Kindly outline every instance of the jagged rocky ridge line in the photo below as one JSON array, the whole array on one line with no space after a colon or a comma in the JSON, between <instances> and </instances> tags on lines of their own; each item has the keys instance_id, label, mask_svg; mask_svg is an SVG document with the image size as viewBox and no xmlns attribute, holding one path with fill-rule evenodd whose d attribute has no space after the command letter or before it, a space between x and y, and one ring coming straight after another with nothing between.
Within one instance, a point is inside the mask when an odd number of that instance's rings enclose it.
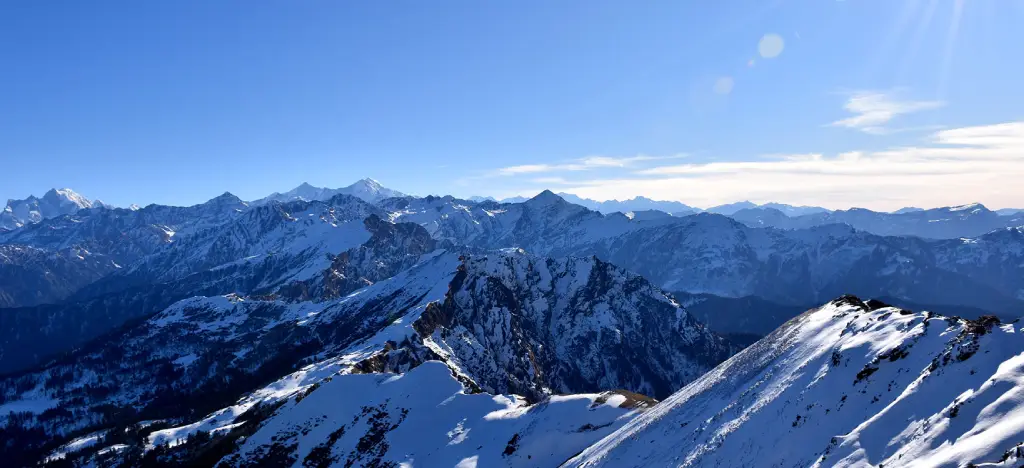
<instances>
[{"instance_id":1,"label":"jagged rocky ridge line","mask_svg":"<svg viewBox=\"0 0 1024 468\"><path fill-rule=\"evenodd\" d=\"M620 388L661 398L733 353L737 349L714 334L641 277L594 258L551 259L534 257L514 251L497 256L464 257L443 301L430 304L413 326L418 333L414 340L380 355L371 370L384 371L399 369L420 354L447 360L484 390L493 393L517 393L536 400L551 392L562 393Z\"/></svg>"}]
</instances>

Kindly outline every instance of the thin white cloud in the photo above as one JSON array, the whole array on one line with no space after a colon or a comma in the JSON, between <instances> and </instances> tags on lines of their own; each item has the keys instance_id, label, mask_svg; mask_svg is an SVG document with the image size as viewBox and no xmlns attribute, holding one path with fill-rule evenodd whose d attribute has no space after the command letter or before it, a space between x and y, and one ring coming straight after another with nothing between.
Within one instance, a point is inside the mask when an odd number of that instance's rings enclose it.
<instances>
[{"instance_id":1,"label":"thin white cloud","mask_svg":"<svg viewBox=\"0 0 1024 468\"><path fill-rule=\"evenodd\" d=\"M513 175L535 173L548 172L552 170L552 166L545 164L535 164L531 165L524 165L512 166L499 169L497 172L503 175Z\"/></svg>"},{"instance_id":2,"label":"thin white cloud","mask_svg":"<svg viewBox=\"0 0 1024 468\"><path fill-rule=\"evenodd\" d=\"M557 164L532 164L512 166L500 168L491 174L509 176L525 174L584 171L605 168L620 168L631 167L640 162L684 158L684 154L668 156L655 156L641 155L625 157L591 156Z\"/></svg>"},{"instance_id":3,"label":"thin white cloud","mask_svg":"<svg viewBox=\"0 0 1024 468\"><path fill-rule=\"evenodd\" d=\"M757 202L773 201L803 205L818 205L834 208L864 207L881 210L889 210L907 206L947 206L979 201L993 207L1013 207L1024 203L1024 131L1023 122L949 129L933 132L921 145L892 148L880 151L850 151L834 155L814 154L773 155L755 160L682 164L636 169L627 177L558 181L562 191L597 200L626 199L641 195L656 199L675 200L699 206L708 206L748 199ZM524 182L541 185L554 184L554 179L537 178Z\"/></svg>"},{"instance_id":4,"label":"thin white cloud","mask_svg":"<svg viewBox=\"0 0 1024 468\"><path fill-rule=\"evenodd\" d=\"M893 129L886 126L893 120L902 115L936 109L944 106L945 102L924 100L917 101L899 99L896 92L864 91L851 93L843 107L853 116L833 122L829 125L854 129L873 135L884 135L909 129Z\"/></svg>"},{"instance_id":5,"label":"thin white cloud","mask_svg":"<svg viewBox=\"0 0 1024 468\"><path fill-rule=\"evenodd\" d=\"M561 177L541 177L530 180L533 183L543 185L560 185L571 184L573 183Z\"/></svg>"}]
</instances>

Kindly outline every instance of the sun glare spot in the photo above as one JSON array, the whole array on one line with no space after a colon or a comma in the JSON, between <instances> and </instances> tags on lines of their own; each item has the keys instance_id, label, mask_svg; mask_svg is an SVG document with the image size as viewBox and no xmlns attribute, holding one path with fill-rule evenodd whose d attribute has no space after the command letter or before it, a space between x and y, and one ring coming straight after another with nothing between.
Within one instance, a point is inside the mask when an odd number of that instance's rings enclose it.
<instances>
[{"instance_id":1,"label":"sun glare spot","mask_svg":"<svg viewBox=\"0 0 1024 468\"><path fill-rule=\"evenodd\" d=\"M725 95L731 93L734 86L734 79L730 77L726 76L717 79L714 85L713 90L717 94Z\"/></svg>"},{"instance_id":2,"label":"sun glare spot","mask_svg":"<svg viewBox=\"0 0 1024 468\"><path fill-rule=\"evenodd\" d=\"M784 41L782 37L777 34L766 34L761 39L758 45L758 49L759 53L762 58L774 58L781 54L784 48Z\"/></svg>"}]
</instances>

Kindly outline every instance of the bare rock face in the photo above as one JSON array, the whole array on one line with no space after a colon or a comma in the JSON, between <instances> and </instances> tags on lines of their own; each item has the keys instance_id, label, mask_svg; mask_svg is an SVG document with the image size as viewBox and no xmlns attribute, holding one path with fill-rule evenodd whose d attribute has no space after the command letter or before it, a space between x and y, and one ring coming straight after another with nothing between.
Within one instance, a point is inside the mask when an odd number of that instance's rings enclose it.
<instances>
[{"instance_id":1,"label":"bare rock face","mask_svg":"<svg viewBox=\"0 0 1024 468\"><path fill-rule=\"evenodd\" d=\"M661 398L699 376L734 352L734 347L710 331L643 278L595 258L550 259L509 251L498 254L465 256L443 302L428 308L415 325L426 347L444 358L488 392L521 394L537 400L547 393L585 392L620 388Z\"/></svg>"}]
</instances>

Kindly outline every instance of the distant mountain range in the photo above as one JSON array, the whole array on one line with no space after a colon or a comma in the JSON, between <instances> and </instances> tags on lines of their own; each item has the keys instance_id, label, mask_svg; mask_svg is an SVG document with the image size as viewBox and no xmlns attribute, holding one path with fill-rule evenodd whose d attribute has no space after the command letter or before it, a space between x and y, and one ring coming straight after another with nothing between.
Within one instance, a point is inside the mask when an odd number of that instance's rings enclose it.
<instances>
[{"instance_id":1,"label":"distant mountain range","mask_svg":"<svg viewBox=\"0 0 1024 468\"><path fill-rule=\"evenodd\" d=\"M558 195L567 201L605 214L617 212L625 213L629 212L646 211L654 210L672 214L676 216L695 213L702 211L698 208L692 207L679 202L671 201L657 201L643 197L637 197L633 199L620 201L616 200L611 200L602 202L581 198L571 194L563 193L558 193Z\"/></svg>"},{"instance_id":2,"label":"distant mountain range","mask_svg":"<svg viewBox=\"0 0 1024 468\"><path fill-rule=\"evenodd\" d=\"M882 213L859 208L794 216L775 209L762 207L739 210L730 216L750 226L761 227L773 227L785 229L796 229L833 224L847 224L857 229L881 235L905 235L939 239L978 236L998 229L1024 225L1024 214L1019 213L1003 215L990 210L978 203L967 205L924 210L918 209L894 213Z\"/></svg>"},{"instance_id":3,"label":"distant mountain range","mask_svg":"<svg viewBox=\"0 0 1024 468\"><path fill-rule=\"evenodd\" d=\"M606 214L617 212L659 211L677 216L706 212L731 216L750 210L761 210L772 212L777 211L787 217L799 217L809 215L818 215L818 219L828 219L824 214L842 212L869 212L881 215L890 214L896 215L927 211L943 210L943 207L930 210L914 207L907 207L891 212L877 212L860 208L852 208L848 210L834 210L813 206L797 206L773 202L758 204L748 201L744 201L720 205L704 209L673 201L658 201L643 197L638 197L628 200L618 200L598 201L559 191L558 195L567 201ZM521 203L529 198L518 196L499 200L492 197L475 196L468 199L475 202L494 201L502 203ZM993 211L1000 216L1019 216L1024 214L1024 209L1014 209L1008 208ZM984 207L978 203L963 206ZM947 207L952 210L958 207Z\"/></svg>"},{"instance_id":4,"label":"distant mountain range","mask_svg":"<svg viewBox=\"0 0 1024 468\"><path fill-rule=\"evenodd\" d=\"M617 212L623 213L645 211L659 211L671 214L675 216L682 216L702 212L708 212L726 215L731 215L740 210L744 209L762 207L777 209L794 216L830 211L820 207L796 206L774 203L767 203L761 206L748 201L721 205L705 209L698 208L675 201L659 201L640 196L627 200L618 200L598 201L577 196L569 193L560 192L556 194L569 202L606 214ZM513 197L497 200L492 197L471 196L470 201L498 201L502 203L520 203L526 201L527 197Z\"/></svg>"},{"instance_id":5,"label":"distant mountain range","mask_svg":"<svg viewBox=\"0 0 1024 468\"><path fill-rule=\"evenodd\" d=\"M783 229L797 229L834 224L847 224L859 230L881 235L905 235L939 239L977 236L1005 227L1024 226L1024 209L1003 209L992 211L978 203L959 206L928 209L908 207L889 213L857 208L846 210L830 210L821 207L807 206L795 206L778 203L767 203L760 205L747 201L733 203L702 209L671 201L656 201L642 197L621 201L613 200L601 202L559 192L560 197L571 203L606 214L618 212L651 219L663 216L658 212L674 216L685 216L703 212L726 215L752 227L773 227ZM499 201L503 203L520 203L527 200L521 196ZM473 197L475 201L496 201L492 198Z\"/></svg>"},{"instance_id":6,"label":"distant mountain range","mask_svg":"<svg viewBox=\"0 0 1024 468\"><path fill-rule=\"evenodd\" d=\"M465 235L508 215L496 215L496 208L481 220L472 207L500 203L489 199L464 202L469 211L457 207L457 199L430 197L418 199L387 188L372 179L364 179L344 188L326 189L303 184L292 190L247 203L228 193L194 207L172 207L153 205L144 208L116 209L87 200L70 190L52 190L41 198L30 197L24 201L10 201L4 215L7 220L19 219L20 227L0 233L0 273L13 279L0 294L0 306L28 306L62 300L86 285L115 272L105 283L115 284L130 273L142 278L172 278L179 273L166 273L153 277L139 274L141 266L129 266L141 258L173 244L211 265L220 261L189 246L200 238L191 235L225 225L243 214L273 203L327 201L347 194L372 205L382 205L380 209L370 206L360 212L364 215L374 212L381 217L402 216L406 219L418 217L398 205L435 205L441 214L453 209L448 220L424 219L420 222L430 229L466 230ZM1024 225L1024 214L999 214L977 204L946 208L905 210L900 213L883 213L862 209L827 211L821 208L768 204L757 206L747 201L708 209L725 214L749 227L800 230L840 223L880 236L913 236L935 239L975 238L1000 229ZM678 224L683 219L696 209L676 202L659 202L640 197L629 201L596 202L568 195L560 196L544 192L568 204L565 213L577 212L571 206L605 213L610 219L602 224L616 226L614 214L624 212L633 223ZM182 260L168 258L167 263L182 271L194 268ZM473 240L454 232L447 236L453 243ZM227 236L253 236L251 228L236 234L203 234ZM454 222L468 214L473 225L458 225ZM501 201L507 205L528 205L537 201ZM544 240L534 243L548 250L553 246ZM216 252L224 256L226 244L217 244ZM89 290L102 291L102 283L95 284ZM289 213L298 207L287 206L282 212ZM325 252L337 251L337 247L329 247ZM184 237L189 243L175 243ZM502 245L491 241L487 247ZM431 226L443 221L445 226ZM569 254L580 250L564 250Z\"/></svg>"},{"instance_id":7,"label":"distant mountain range","mask_svg":"<svg viewBox=\"0 0 1024 468\"><path fill-rule=\"evenodd\" d=\"M796 206L772 202L759 205L749 201L730 203L703 209L675 201L659 201L640 196L629 200L616 200L598 201L560 192L558 195L567 201L605 214L658 211L677 216L706 212L738 217L745 222L750 221L786 228L790 225L806 226L826 224L834 222L846 222L852 217L843 215L828 218L827 213L867 212L879 215L891 214L897 215L921 212L939 213L943 208L928 210L915 207L907 207L889 213L879 212L858 208L836 211L814 206ZM69 189L52 189L40 198L32 196L22 200L10 199L0 217L0 232L13 230L28 224L34 224L43 220L75 213L79 210L96 207L111 209L115 208L98 200L90 200ZM351 195L371 203L390 198L407 196L402 192L385 187L372 178L364 178L348 186L334 189L314 186L304 183L293 189L283 193L276 192L263 198L248 202L255 207L272 201L325 201L339 194ZM529 198L518 196L498 200L492 197L474 196L467 199L473 202L494 201L502 203L522 203ZM997 216L1024 217L1024 209L1005 208L993 211ZM776 211L789 218L817 215L797 222L775 221L769 222L765 218L777 215ZM874 232L870 226L857 227ZM972 204L967 206L985 208L979 204ZM129 209L139 209L138 205L132 205Z\"/></svg>"},{"instance_id":8,"label":"distant mountain range","mask_svg":"<svg viewBox=\"0 0 1024 468\"><path fill-rule=\"evenodd\" d=\"M406 196L403 193L384 187L376 180L369 178L364 178L346 187L333 189L318 187L305 183L287 192L281 193L274 193L264 198L250 202L254 206L266 204L271 201L285 202L290 201L326 201L337 195L350 195L368 202L373 202L388 198Z\"/></svg>"}]
</instances>

